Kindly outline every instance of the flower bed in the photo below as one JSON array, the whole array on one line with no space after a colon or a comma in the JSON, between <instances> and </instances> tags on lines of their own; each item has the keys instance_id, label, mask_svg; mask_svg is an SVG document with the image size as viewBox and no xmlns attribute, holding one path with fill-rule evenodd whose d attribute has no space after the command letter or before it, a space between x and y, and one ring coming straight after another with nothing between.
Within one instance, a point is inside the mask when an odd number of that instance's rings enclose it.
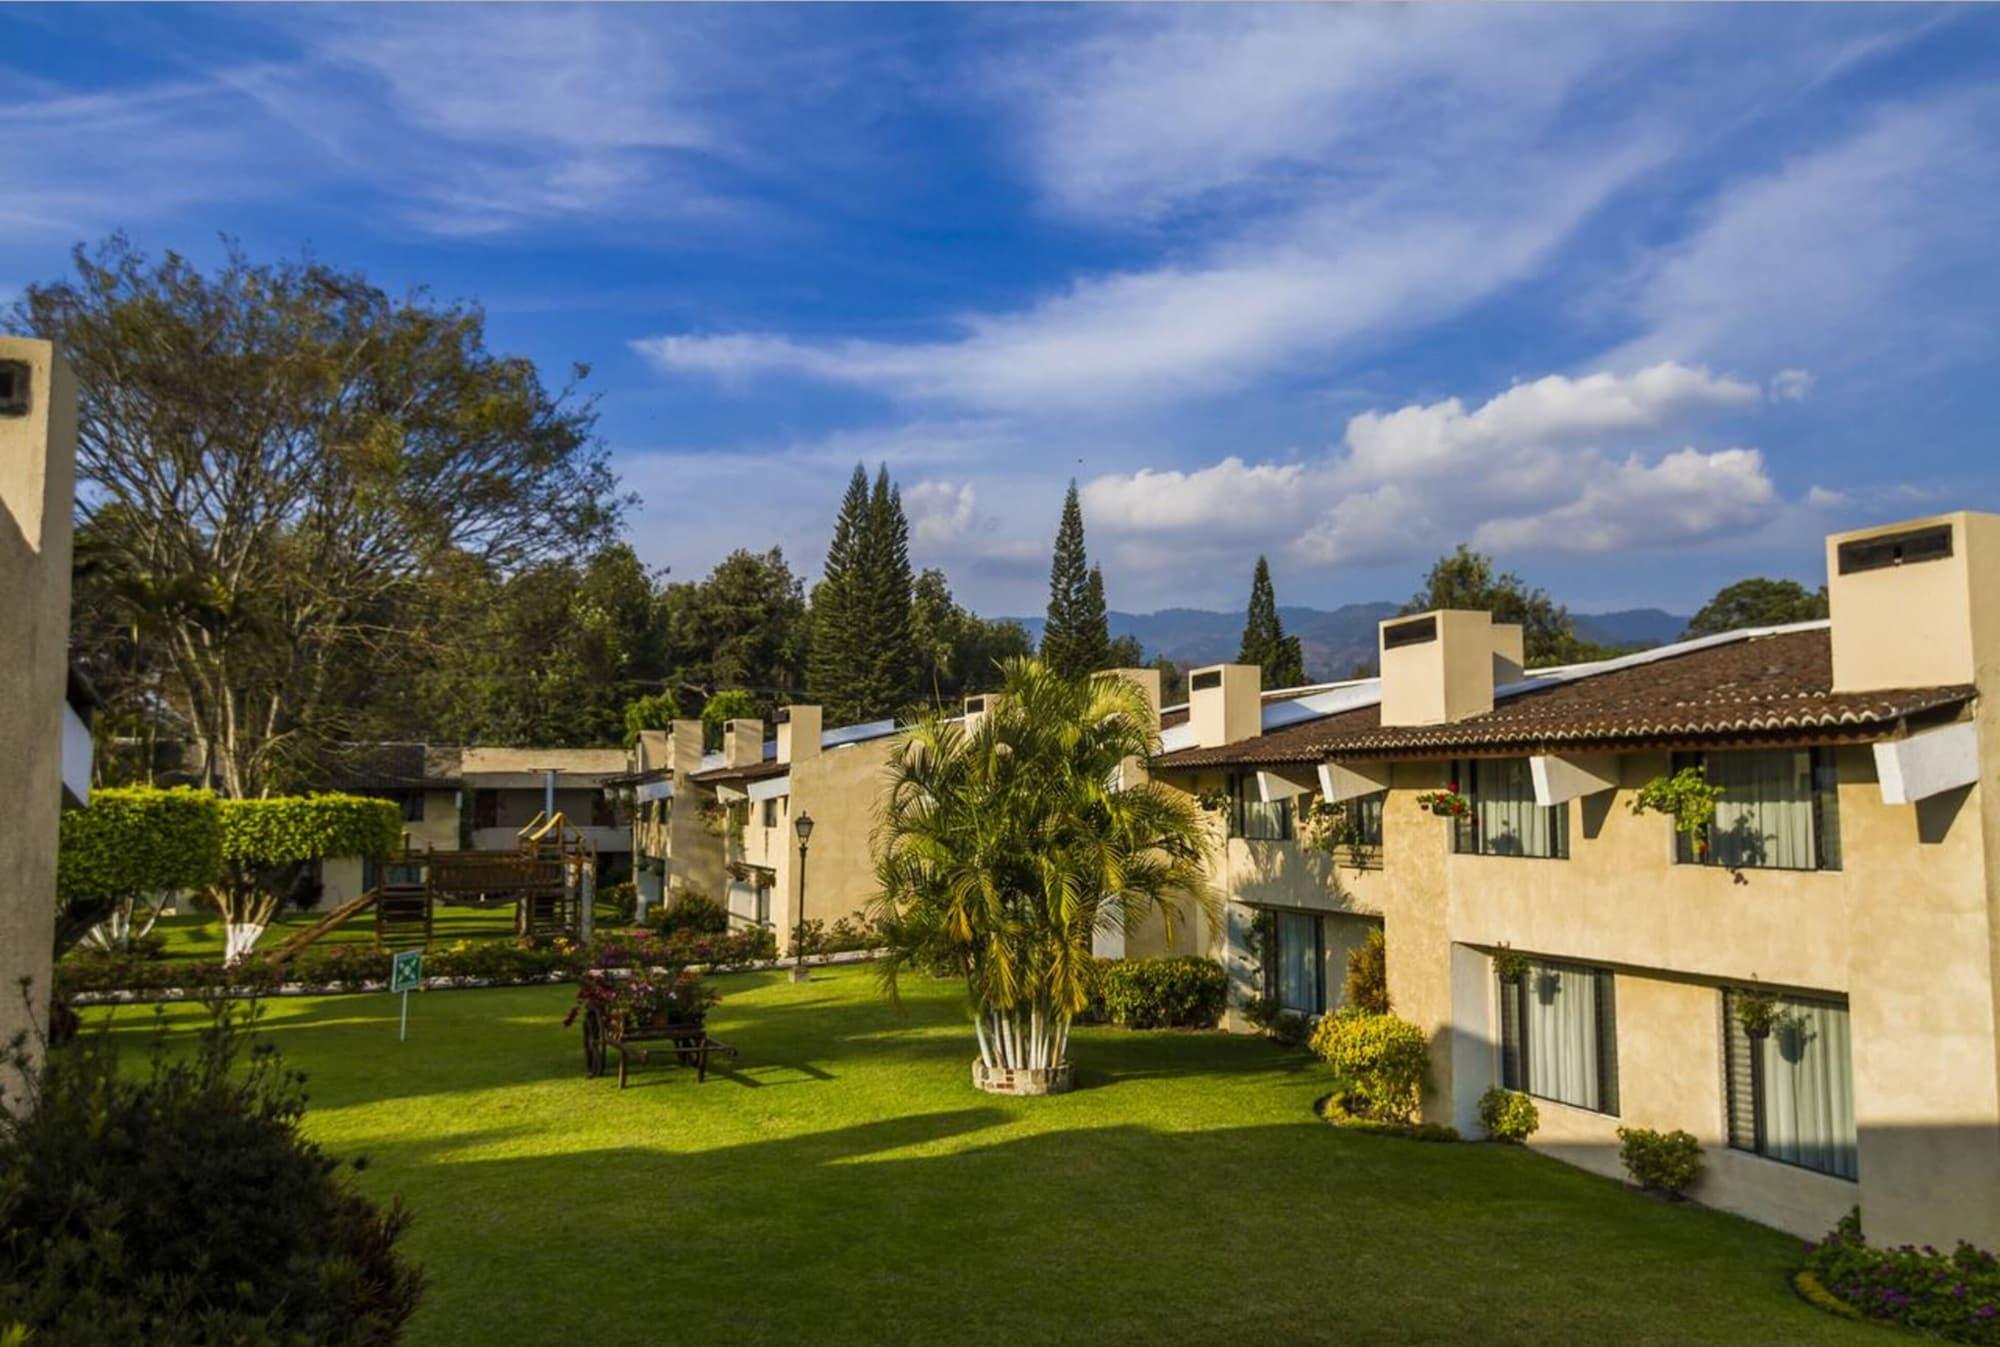
<instances>
[{"instance_id":1,"label":"flower bed","mask_svg":"<svg viewBox=\"0 0 2000 1347\"><path fill-rule=\"evenodd\" d=\"M727 972L774 958L774 938L766 930L748 930L732 934L607 932L585 947L570 941L463 941L426 953L424 969L427 983L439 985L500 986L575 980L587 971L698 967ZM392 955L360 944L305 952L279 968L256 958L231 966L218 961L161 961L116 957L76 956L57 965L56 989L60 998L100 999L199 994L203 992L266 993L292 986L337 992L370 990L388 984Z\"/></svg>"},{"instance_id":2,"label":"flower bed","mask_svg":"<svg viewBox=\"0 0 2000 1347\"><path fill-rule=\"evenodd\" d=\"M1862 1234L1858 1214L1852 1212L1823 1240L1809 1249L1803 1274L1817 1291L1859 1316L1891 1322L1957 1342L2000 1347L2000 1257L1962 1242L1948 1255L1928 1246L1905 1245L1891 1249L1870 1246ZM1819 1297L1808 1294L1809 1302L1821 1304Z\"/></svg>"}]
</instances>

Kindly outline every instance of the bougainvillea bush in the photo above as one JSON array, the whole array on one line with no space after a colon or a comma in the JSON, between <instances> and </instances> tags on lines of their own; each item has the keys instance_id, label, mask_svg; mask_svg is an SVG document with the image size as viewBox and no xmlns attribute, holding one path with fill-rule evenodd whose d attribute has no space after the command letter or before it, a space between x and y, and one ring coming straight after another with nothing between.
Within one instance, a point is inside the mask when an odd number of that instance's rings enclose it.
<instances>
[{"instance_id":1,"label":"bougainvillea bush","mask_svg":"<svg viewBox=\"0 0 2000 1347\"><path fill-rule=\"evenodd\" d=\"M1962 1242L1948 1255L1930 1246L1881 1248L1868 1244L1862 1233L1858 1213L1849 1213L1830 1235L1809 1250L1805 1268L1824 1289L1860 1315L1893 1322L1952 1341L2000 1347L2000 1257Z\"/></svg>"},{"instance_id":2,"label":"bougainvillea bush","mask_svg":"<svg viewBox=\"0 0 2000 1347\"><path fill-rule=\"evenodd\" d=\"M665 1025L699 1026L705 1024L708 1011L722 996L690 969L681 969L614 979L597 972L586 973L579 981L576 1002L563 1021L566 1028L587 1010L597 1010L608 1022L614 1038L631 1029Z\"/></svg>"}]
</instances>

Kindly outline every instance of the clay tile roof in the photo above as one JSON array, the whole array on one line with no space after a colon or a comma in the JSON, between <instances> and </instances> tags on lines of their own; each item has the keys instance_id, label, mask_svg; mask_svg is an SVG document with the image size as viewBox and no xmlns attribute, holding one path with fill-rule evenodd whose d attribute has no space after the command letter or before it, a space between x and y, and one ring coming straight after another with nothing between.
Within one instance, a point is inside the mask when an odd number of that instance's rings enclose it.
<instances>
[{"instance_id":1,"label":"clay tile roof","mask_svg":"<svg viewBox=\"0 0 2000 1347\"><path fill-rule=\"evenodd\" d=\"M750 766L714 768L690 774L689 781L710 786L719 784L736 785L758 780L786 775L790 770L790 764L768 759L762 763Z\"/></svg>"},{"instance_id":2,"label":"clay tile roof","mask_svg":"<svg viewBox=\"0 0 2000 1347\"><path fill-rule=\"evenodd\" d=\"M1375 705L1305 721L1223 748L1182 750L1161 756L1156 765L1164 769L1250 764L1315 762L1337 756L1435 757L1455 751L1570 749L1810 740L1817 742L1879 738L1902 717L1965 703L1975 694L1971 685L1833 694L1831 690L1830 634L1824 627L1738 640L1531 689L1506 697L1489 713L1442 725L1383 728Z\"/></svg>"}]
</instances>

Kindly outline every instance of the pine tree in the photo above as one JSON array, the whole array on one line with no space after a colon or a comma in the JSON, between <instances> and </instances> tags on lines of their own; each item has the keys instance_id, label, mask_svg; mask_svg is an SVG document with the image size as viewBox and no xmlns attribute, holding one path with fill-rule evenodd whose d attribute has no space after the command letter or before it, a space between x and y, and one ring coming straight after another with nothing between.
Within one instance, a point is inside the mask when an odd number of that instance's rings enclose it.
<instances>
[{"instance_id":1,"label":"pine tree","mask_svg":"<svg viewBox=\"0 0 2000 1347\"><path fill-rule=\"evenodd\" d=\"M1042 660L1060 673L1073 677L1101 669L1109 644L1108 630L1101 575L1096 576L1094 599L1092 571L1088 564L1078 489L1073 479L1067 491L1052 561L1049 605L1040 650Z\"/></svg>"},{"instance_id":2,"label":"pine tree","mask_svg":"<svg viewBox=\"0 0 2000 1347\"><path fill-rule=\"evenodd\" d=\"M1274 588L1266 558L1260 555L1255 568L1251 593L1237 663L1261 665L1263 685L1268 688L1296 687L1306 683L1300 640L1285 634L1277 609Z\"/></svg>"},{"instance_id":3,"label":"pine tree","mask_svg":"<svg viewBox=\"0 0 2000 1347\"><path fill-rule=\"evenodd\" d=\"M820 581L812 593L811 648L807 675L810 694L823 708L828 725L851 723L861 695L858 685L861 660L856 649L861 627L857 594L863 574L862 557L872 517L868 478L863 465L857 462L839 512Z\"/></svg>"},{"instance_id":4,"label":"pine tree","mask_svg":"<svg viewBox=\"0 0 2000 1347\"><path fill-rule=\"evenodd\" d=\"M869 507L866 550L861 576L866 599L854 647L860 657L860 690L855 719L866 720L891 716L914 698L917 662L912 644L912 602L913 576L909 553L909 528L898 490L890 480L885 464L879 469Z\"/></svg>"}]
</instances>

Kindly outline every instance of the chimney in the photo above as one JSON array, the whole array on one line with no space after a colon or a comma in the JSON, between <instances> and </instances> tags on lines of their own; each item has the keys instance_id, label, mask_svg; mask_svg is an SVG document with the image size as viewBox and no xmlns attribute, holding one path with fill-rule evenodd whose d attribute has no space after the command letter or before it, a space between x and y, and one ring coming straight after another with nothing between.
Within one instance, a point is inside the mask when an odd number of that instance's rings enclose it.
<instances>
[{"instance_id":1,"label":"chimney","mask_svg":"<svg viewBox=\"0 0 2000 1347\"><path fill-rule=\"evenodd\" d=\"M974 731L986 714L997 706L1002 699L1002 694L994 693L967 695L963 702L963 730L968 734Z\"/></svg>"},{"instance_id":2,"label":"chimney","mask_svg":"<svg viewBox=\"0 0 2000 1347\"><path fill-rule=\"evenodd\" d=\"M777 711L776 738L776 757L779 762L789 764L817 757L821 751L822 711L818 705L789 705Z\"/></svg>"},{"instance_id":3,"label":"chimney","mask_svg":"<svg viewBox=\"0 0 2000 1347\"><path fill-rule=\"evenodd\" d=\"M1386 726L1410 726L1449 723L1491 711L1496 687L1521 678L1525 637L1520 625L1494 623L1490 613L1482 610L1436 610L1423 614L1386 620L1378 625L1378 649L1381 678L1381 723Z\"/></svg>"},{"instance_id":4,"label":"chimney","mask_svg":"<svg viewBox=\"0 0 2000 1347\"><path fill-rule=\"evenodd\" d=\"M634 757L634 771L645 772L671 766L671 730L641 730L638 735Z\"/></svg>"},{"instance_id":5,"label":"chimney","mask_svg":"<svg viewBox=\"0 0 2000 1347\"><path fill-rule=\"evenodd\" d=\"M671 771L677 781L685 781L688 776L700 770L704 752L704 729L699 719L677 719L671 722L668 737L667 755L663 762Z\"/></svg>"},{"instance_id":6,"label":"chimney","mask_svg":"<svg viewBox=\"0 0 2000 1347\"><path fill-rule=\"evenodd\" d=\"M725 766L736 768L755 766L763 762L763 722L759 718L730 719L725 725L722 748Z\"/></svg>"},{"instance_id":7,"label":"chimney","mask_svg":"<svg viewBox=\"0 0 2000 1347\"><path fill-rule=\"evenodd\" d=\"M1223 747L1261 734L1261 667L1253 664L1221 664L1189 673L1189 721L1197 747L1208 748Z\"/></svg>"},{"instance_id":8,"label":"chimney","mask_svg":"<svg viewBox=\"0 0 2000 1347\"><path fill-rule=\"evenodd\" d=\"M1982 662L1990 668L2000 654L2000 630L1989 616L2000 602L2000 514L1959 512L1828 536L1826 555L1831 622L1832 690L1837 693L1972 683Z\"/></svg>"},{"instance_id":9,"label":"chimney","mask_svg":"<svg viewBox=\"0 0 2000 1347\"><path fill-rule=\"evenodd\" d=\"M1150 710L1149 727L1155 733L1159 728L1161 699L1161 671L1156 668L1112 668L1105 672L1110 676L1122 679L1137 686L1145 697Z\"/></svg>"}]
</instances>

